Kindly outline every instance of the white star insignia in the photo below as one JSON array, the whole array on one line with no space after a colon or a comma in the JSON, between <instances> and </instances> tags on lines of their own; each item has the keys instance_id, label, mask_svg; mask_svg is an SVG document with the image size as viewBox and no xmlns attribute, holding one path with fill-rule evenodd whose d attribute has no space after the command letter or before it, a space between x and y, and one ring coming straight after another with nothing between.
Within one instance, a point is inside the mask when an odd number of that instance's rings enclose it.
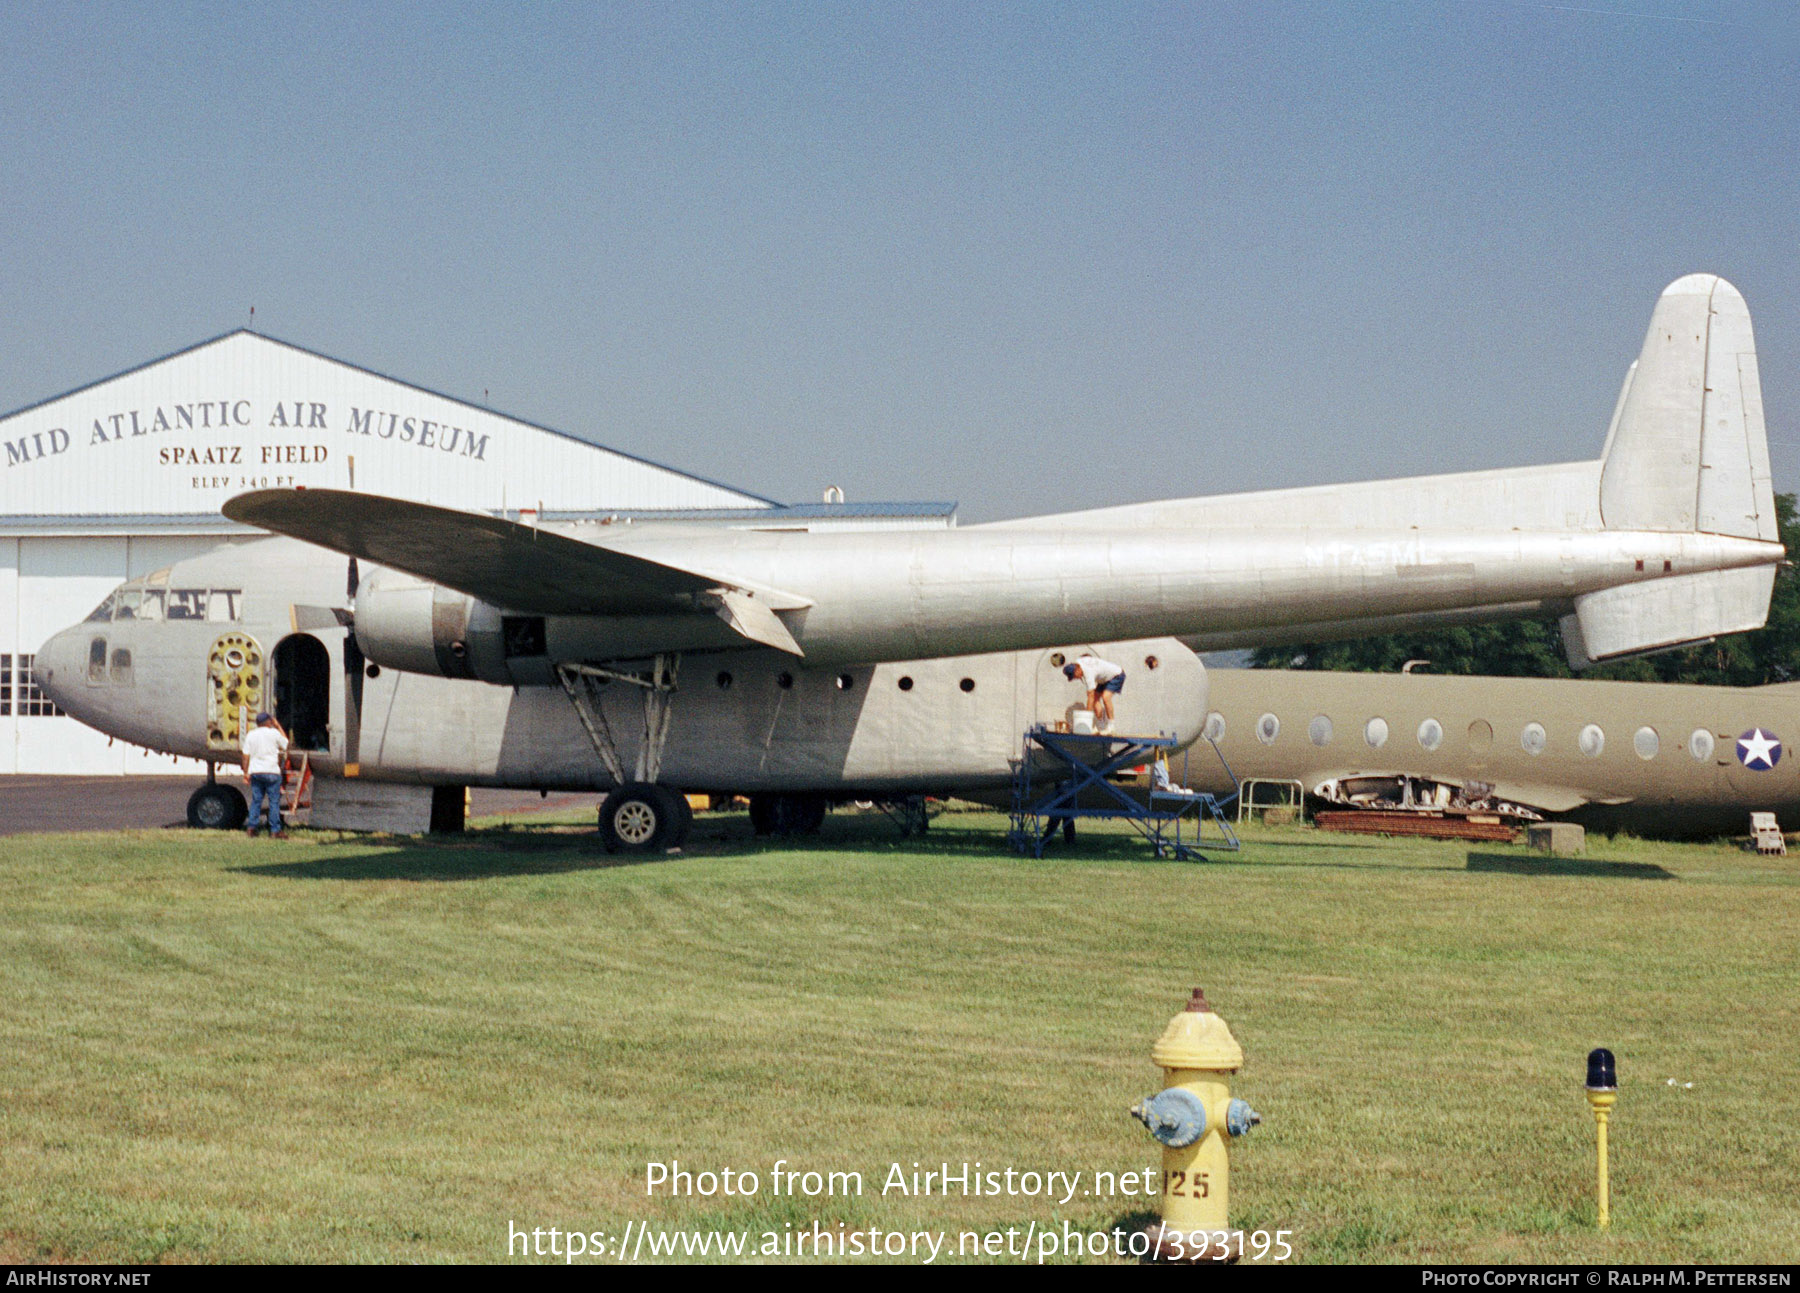
<instances>
[{"instance_id":1,"label":"white star insignia","mask_svg":"<svg viewBox=\"0 0 1800 1293\"><path fill-rule=\"evenodd\" d=\"M1771 770L1781 756L1781 744L1778 738L1767 734L1759 727L1740 737L1737 744L1739 760L1748 768L1755 770Z\"/></svg>"}]
</instances>

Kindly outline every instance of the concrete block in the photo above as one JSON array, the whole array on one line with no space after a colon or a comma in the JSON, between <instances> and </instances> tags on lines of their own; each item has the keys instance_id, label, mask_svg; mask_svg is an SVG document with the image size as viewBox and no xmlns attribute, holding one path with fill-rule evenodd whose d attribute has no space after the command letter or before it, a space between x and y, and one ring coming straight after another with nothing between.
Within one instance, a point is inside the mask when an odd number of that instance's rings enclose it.
<instances>
[{"instance_id":1,"label":"concrete block","mask_svg":"<svg viewBox=\"0 0 1800 1293\"><path fill-rule=\"evenodd\" d=\"M1535 850L1556 855L1574 855L1585 853L1585 829L1581 825L1563 822L1545 822L1528 825L1527 842L1529 847Z\"/></svg>"}]
</instances>

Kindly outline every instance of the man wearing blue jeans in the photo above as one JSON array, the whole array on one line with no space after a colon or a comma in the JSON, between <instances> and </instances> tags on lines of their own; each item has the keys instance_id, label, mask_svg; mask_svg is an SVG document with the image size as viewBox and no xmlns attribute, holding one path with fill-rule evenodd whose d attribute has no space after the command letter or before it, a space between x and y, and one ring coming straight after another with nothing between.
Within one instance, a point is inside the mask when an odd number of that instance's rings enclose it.
<instances>
[{"instance_id":1,"label":"man wearing blue jeans","mask_svg":"<svg viewBox=\"0 0 1800 1293\"><path fill-rule=\"evenodd\" d=\"M251 804L246 835L254 838L259 823L265 816L269 837L277 837L283 832L280 812L284 762L288 747L288 739L270 714L264 712L257 714L257 727L244 737L242 748L244 773L251 790Z\"/></svg>"}]
</instances>

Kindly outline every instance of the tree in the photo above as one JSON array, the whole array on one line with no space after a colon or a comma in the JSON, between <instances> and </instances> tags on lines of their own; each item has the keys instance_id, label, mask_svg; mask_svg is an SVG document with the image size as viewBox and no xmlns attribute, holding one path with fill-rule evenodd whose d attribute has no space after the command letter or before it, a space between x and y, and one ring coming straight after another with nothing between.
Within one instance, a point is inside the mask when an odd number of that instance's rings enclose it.
<instances>
[{"instance_id":1,"label":"tree","mask_svg":"<svg viewBox=\"0 0 1800 1293\"><path fill-rule=\"evenodd\" d=\"M1559 626L1555 620L1526 620L1488 625L1474 625L1337 642L1258 649L1252 653L1251 667L1394 673L1408 660L1429 660L1432 673L1446 674L1567 678L1575 675L1568 666ZM1777 572L1766 627L1703 645L1590 669L1580 676L1592 678L1750 686L1800 679L1800 578L1785 564ZM1780 538L1790 551L1800 550L1800 521L1796 517L1796 495L1782 493L1775 498Z\"/></svg>"}]
</instances>

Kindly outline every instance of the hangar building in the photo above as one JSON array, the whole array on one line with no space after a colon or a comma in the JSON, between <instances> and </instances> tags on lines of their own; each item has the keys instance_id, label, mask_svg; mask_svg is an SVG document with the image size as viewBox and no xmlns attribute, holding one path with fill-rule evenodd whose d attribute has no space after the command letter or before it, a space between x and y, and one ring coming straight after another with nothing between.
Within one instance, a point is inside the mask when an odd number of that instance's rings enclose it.
<instances>
[{"instance_id":1,"label":"hangar building","mask_svg":"<svg viewBox=\"0 0 1800 1293\"><path fill-rule=\"evenodd\" d=\"M247 330L240 330L0 417L0 773L193 772L200 766L126 747L56 712L32 681L32 661L38 644L91 611L118 583L220 544L258 536L218 512L225 499L249 489L289 486L352 487L464 509L517 513L691 513L787 516L809 512L819 524L845 518L833 508L777 508L770 501L411 385ZM946 524L951 509L926 507L898 523Z\"/></svg>"}]
</instances>

